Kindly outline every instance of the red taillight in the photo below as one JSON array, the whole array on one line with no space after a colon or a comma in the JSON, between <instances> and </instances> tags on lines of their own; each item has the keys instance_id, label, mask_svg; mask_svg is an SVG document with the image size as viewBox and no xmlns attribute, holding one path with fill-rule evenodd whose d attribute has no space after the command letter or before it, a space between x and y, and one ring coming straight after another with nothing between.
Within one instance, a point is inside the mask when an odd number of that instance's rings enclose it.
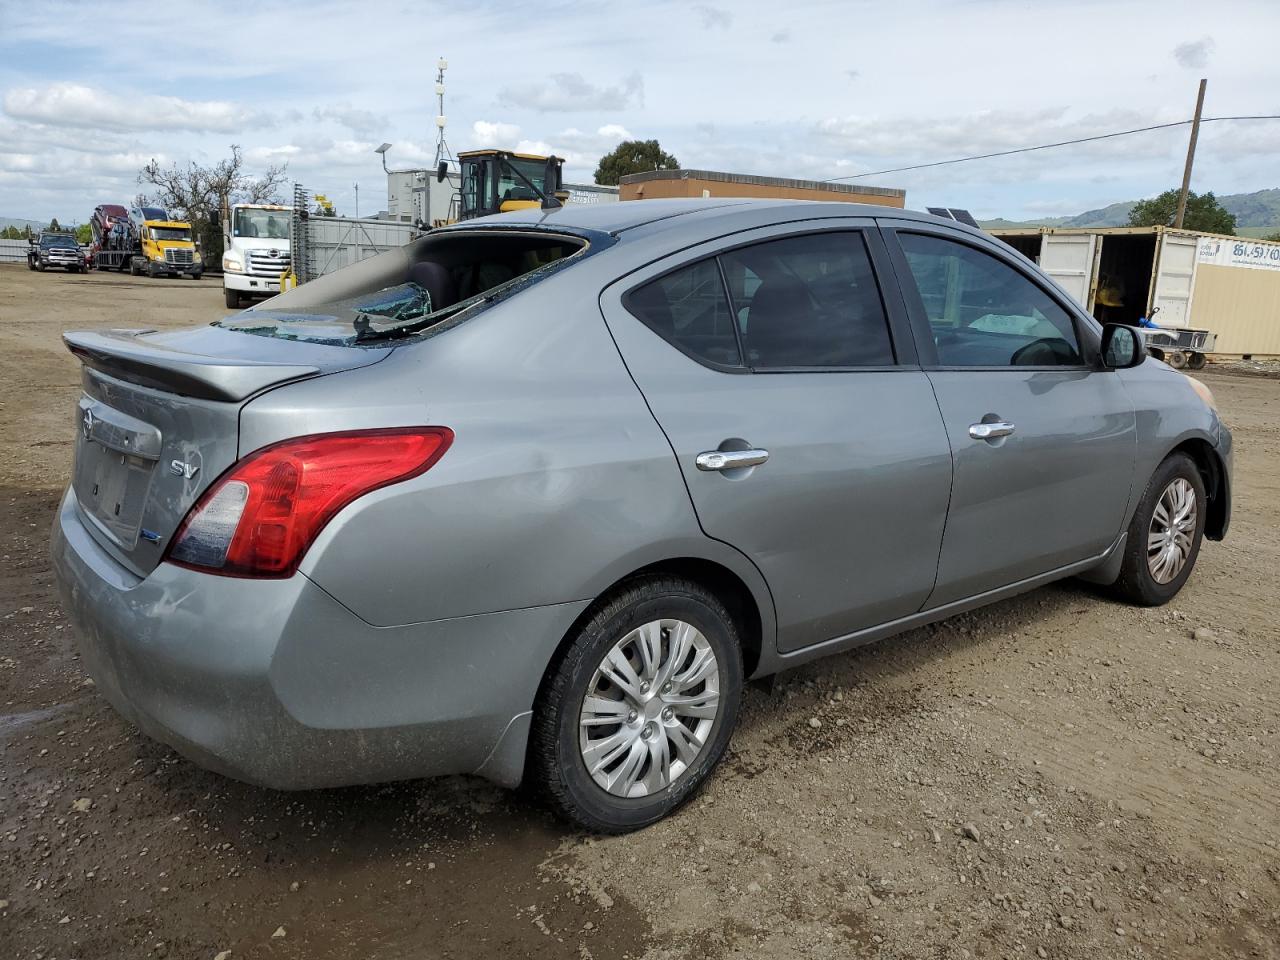
<instances>
[{"instance_id":1,"label":"red taillight","mask_svg":"<svg viewBox=\"0 0 1280 960\"><path fill-rule=\"evenodd\" d=\"M294 573L305 552L329 520L352 501L376 489L420 475L441 458L453 440L453 432L444 426L322 434L289 440L260 449L237 463L206 491L187 516L171 543L166 560L206 572L242 577L288 577Z\"/></svg>"}]
</instances>

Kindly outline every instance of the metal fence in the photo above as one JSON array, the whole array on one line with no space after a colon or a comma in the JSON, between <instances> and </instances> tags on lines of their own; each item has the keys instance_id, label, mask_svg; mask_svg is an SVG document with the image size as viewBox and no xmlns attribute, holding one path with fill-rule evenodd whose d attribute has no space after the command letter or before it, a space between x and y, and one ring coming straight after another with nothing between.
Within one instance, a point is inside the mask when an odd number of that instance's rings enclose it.
<instances>
[{"instance_id":1,"label":"metal fence","mask_svg":"<svg viewBox=\"0 0 1280 960\"><path fill-rule=\"evenodd\" d=\"M291 222L291 259L298 281L303 283L351 264L405 244L422 235L423 231L409 223L387 220L320 216L308 212L313 197L301 184L295 184L293 211Z\"/></svg>"},{"instance_id":2,"label":"metal fence","mask_svg":"<svg viewBox=\"0 0 1280 960\"><path fill-rule=\"evenodd\" d=\"M25 263L29 245L27 239L0 239L0 263Z\"/></svg>"}]
</instances>

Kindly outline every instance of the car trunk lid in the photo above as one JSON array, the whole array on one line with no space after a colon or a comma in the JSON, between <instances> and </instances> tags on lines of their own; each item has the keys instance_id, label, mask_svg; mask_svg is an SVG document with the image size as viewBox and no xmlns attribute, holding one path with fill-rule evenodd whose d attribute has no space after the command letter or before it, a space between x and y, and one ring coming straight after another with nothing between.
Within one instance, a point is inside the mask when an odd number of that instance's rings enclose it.
<instances>
[{"instance_id":1,"label":"car trunk lid","mask_svg":"<svg viewBox=\"0 0 1280 960\"><path fill-rule=\"evenodd\" d=\"M390 349L352 349L288 341L275 341L210 327L165 333L120 330L64 334L67 347L83 362L82 393L76 408L77 426L72 484L82 517L94 538L124 566L143 577L158 564L181 521L203 491L239 458L239 411L250 398L278 385L372 364L390 354Z\"/></svg>"}]
</instances>

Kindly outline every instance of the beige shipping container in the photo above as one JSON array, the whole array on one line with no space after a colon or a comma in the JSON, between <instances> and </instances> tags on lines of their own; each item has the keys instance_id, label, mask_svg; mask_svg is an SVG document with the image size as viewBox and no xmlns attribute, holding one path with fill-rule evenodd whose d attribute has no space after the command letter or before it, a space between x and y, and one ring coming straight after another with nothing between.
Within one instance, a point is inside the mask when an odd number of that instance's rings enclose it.
<instances>
[{"instance_id":1,"label":"beige shipping container","mask_svg":"<svg viewBox=\"0 0 1280 960\"><path fill-rule=\"evenodd\" d=\"M1160 227L1036 228L989 231L1036 262L1100 321L1134 324L1154 311L1154 322L1163 327L1207 330L1216 335L1215 355L1229 356L1280 356L1280 243Z\"/></svg>"}]
</instances>

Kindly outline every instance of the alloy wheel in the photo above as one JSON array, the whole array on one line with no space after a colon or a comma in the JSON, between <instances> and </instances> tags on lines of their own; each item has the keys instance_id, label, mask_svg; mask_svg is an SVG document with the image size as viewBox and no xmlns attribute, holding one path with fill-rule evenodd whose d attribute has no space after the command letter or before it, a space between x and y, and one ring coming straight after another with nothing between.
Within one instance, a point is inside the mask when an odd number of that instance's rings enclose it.
<instances>
[{"instance_id":1,"label":"alloy wheel","mask_svg":"<svg viewBox=\"0 0 1280 960\"><path fill-rule=\"evenodd\" d=\"M1168 583L1179 575L1191 554L1197 523L1197 501L1195 491L1190 481L1178 476L1167 485L1156 504L1148 530L1147 555L1148 568L1153 579L1160 584Z\"/></svg>"},{"instance_id":2,"label":"alloy wheel","mask_svg":"<svg viewBox=\"0 0 1280 960\"><path fill-rule=\"evenodd\" d=\"M613 646L596 669L582 703L579 719L579 748L588 773L600 788L615 796L633 798L645 797L671 785L694 764L708 741L720 708L720 672L715 652L706 637L693 625L677 619L653 620L630 631Z\"/></svg>"}]
</instances>

